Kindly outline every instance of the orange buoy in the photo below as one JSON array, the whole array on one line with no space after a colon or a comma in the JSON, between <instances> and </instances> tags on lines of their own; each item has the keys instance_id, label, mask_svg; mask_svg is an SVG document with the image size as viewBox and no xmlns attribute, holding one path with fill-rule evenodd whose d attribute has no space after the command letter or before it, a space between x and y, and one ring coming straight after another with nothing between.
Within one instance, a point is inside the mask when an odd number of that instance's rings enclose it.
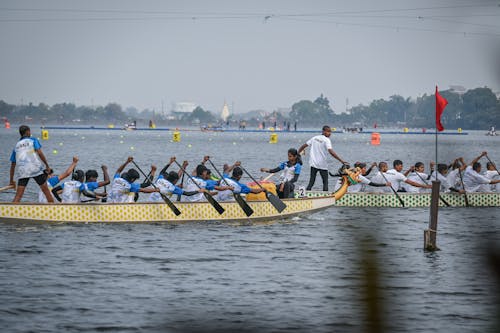
<instances>
[{"instance_id":1,"label":"orange buoy","mask_svg":"<svg viewBox=\"0 0 500 333\"><path fill-rule=\"evenodd\" d=\"M5 125L4 123L6 129L10 129L11 126L9 122L7 121L5 121Z\"/></svg>"},{"instance_id":2,"label":"orange buoy","mask_svg":"<svg viewBox=\"0 0 500 333\"><path fill-rule=\"evenodd\" d=\"M371 144L374 145L380 145L380 133L376 132L375 132L371 134Z\"/></svg>"}]
</instances>

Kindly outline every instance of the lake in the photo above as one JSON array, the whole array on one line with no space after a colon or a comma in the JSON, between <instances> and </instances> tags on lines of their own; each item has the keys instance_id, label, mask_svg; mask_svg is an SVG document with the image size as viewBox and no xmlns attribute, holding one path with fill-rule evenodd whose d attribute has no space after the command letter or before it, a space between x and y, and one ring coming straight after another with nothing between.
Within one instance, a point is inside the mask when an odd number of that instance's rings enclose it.
<instances>
[{"instance_id":1,"label":"lake","mask_svg":"<svg viewBox=\"0 0 500 333\"><path fill-rule=\"evenodd\" d=\"M481 332L497 330L499 326L498 277L488 259L489 254L498 252L500 244L500 208L440 208L437 242L442 251L423 252L423 230L428 227L429 210L417 208L346 208L334 207L305 217L265 224L241 225L217 223L161 224L140 225L136 224L0 224L0 326L4 332L167 332L245 331L252 332L354 332L374 330L380 325L390 332ZM189 171L207 154L217 166L239 160L256 178L261 176L260 167L273 168L286 159L288 147L297 148L311 137L311 133L278 133L278 144L269 144L269 133L181 131L181 142L172 142L172 132L146 131L49 130L49 140L40 142L51 166L60 173L69 165L74 154L81 159L77 168L100 170L100 164L107 164L111 173L131 155L146 173L152 163L161 168L171 156L190 161ZM381 146L371 146L369 134L332 134L333 149L345 160L365 162L403 160L406 168L417 161L428 162L435 159L435 137L431 135L409 135L381 134ZM500 137L487 137L482 131L460 136L439 136L439 161L449 161L462 155L468 162L485 150L493 160L500 161ZM7 185L10 165L9 158L18 136L17 129L5 130L0 130L1 186ZM38 188L31 179L23 201L35 200ZM307 156L299 184L306 185L309 176ZM0 201L11 201L14 195L12 191L0 193ZM341 164L331 158L330 169L334 172ZM40 136L40 127L32 126L34 136ZM314 189L322 187L318 177ZM330 178L330 190L337 179Z\"/></svg>"}]
</instances>

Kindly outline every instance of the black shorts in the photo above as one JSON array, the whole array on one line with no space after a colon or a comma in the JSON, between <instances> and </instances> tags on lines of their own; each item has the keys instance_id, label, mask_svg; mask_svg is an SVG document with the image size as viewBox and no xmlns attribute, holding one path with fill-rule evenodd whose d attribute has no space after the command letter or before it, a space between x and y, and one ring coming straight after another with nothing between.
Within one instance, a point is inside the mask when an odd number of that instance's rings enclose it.
<instances>
[{"instance_id":1,"label":"black shorts","mask_svg":"<svg viewBox=\"0 0 500 333\"><path fill-rule=\"evenodd\" d=\"M36 181L38 185L42 185L46 182L47 178L47 174L45 173L42 174L34 177L30 177L32 178ZM19 179L18 180L18 186L23 186L25 187L27 185L30 178L21 178Z\"/></svg>"}]
</instances>

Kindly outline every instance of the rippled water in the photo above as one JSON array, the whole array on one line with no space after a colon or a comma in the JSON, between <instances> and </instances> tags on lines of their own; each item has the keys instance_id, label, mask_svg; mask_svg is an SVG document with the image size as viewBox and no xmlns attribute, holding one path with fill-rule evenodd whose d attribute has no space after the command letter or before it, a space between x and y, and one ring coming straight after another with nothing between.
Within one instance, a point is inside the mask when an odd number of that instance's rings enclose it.
<instances>
[{"instance_id":1,"label":"rippled water","mask_svg":"<svg viewBox=\"0 0 500 333\"><path fill-rule=\"evenodd\" d=\"M427 209L332 208L306 217L272 223L248 225L194 223L177 225L95 224L77 225L0 224L0 326L3 332L171 332L223 330L233 331L240 330L265 332L294 331L298 332L365 331L368 306L375 304L388 331L439 332L483 332L498 329L498 278L487 260L488 246L500 244L499 208L442 208L439 215L438 242L441 251L430 253L423 252L423 230L427 228L429 213ZM218 164L240 160L257 176L259 167L273 167L286 158L286 149L297 147L312 135L298 133L280 134L278 145L268 144L269 134L213 133L182 132L182 143L170 143L171 132L138 132L50 131L50 140L41 144L53 167L60 171L68 165L74 153L80 157L82 168L96 168L104 162L113 170L131 153L144 169L151 163L164 164L172 154L190 161L192 166L205 154L212 155ZM369 146L367 135L342 134L333 136L334 148L344 159L371 161L401 159L408 163L434 158L434 136L413 136L383 135L380 147ZM462 154L469 160L483 150L500 159L499 139L486 137L478 133L467 136L440 136L440 154L448 159ZM1 129L0 178L8 181L8 158L18 134ZM376 264L378 293L373 304L365 292L367 268L374 259ZM34 198L37 186L31 183L25 199ZM11 192L0 194L0 201L12 200ZM308 179L307 169L300 181L305 184ZM339 166L332 160L332 169Z\"/></svg>"}]
</instances>

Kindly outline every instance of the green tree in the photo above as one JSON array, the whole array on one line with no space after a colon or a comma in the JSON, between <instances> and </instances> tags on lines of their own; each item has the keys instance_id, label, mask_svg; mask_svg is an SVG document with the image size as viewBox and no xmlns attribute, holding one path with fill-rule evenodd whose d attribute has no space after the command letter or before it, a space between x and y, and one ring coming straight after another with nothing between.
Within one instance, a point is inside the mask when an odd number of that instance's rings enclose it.
<instances>
[{"instance_id":1,"label":"green tree","mask_svg":"<svg viewBox=\"0 0 500 333\"><path fill-rule=\"evenodd\" d=\"M328 123L332 123L334 119L334 114L332 109L330 108L328 99L327 99L322 95L313 102L307 100L303 100L292 105L292 111L290 112L290 116L291 120L299 122L300 124L315 125Z\"/></svg>"},{"instance_id":2,"label":"green tree","mask_svg":"<svg viewBox=\"0 0 500 333\"><path fill-rule=\"evenodd\" d=\"M202 107L198 106L189 114L183 117L183 121L193 122L208 123L216 122L216 119L211 112L207 111L205 111Z\"/></svg>"}]
</instances>

